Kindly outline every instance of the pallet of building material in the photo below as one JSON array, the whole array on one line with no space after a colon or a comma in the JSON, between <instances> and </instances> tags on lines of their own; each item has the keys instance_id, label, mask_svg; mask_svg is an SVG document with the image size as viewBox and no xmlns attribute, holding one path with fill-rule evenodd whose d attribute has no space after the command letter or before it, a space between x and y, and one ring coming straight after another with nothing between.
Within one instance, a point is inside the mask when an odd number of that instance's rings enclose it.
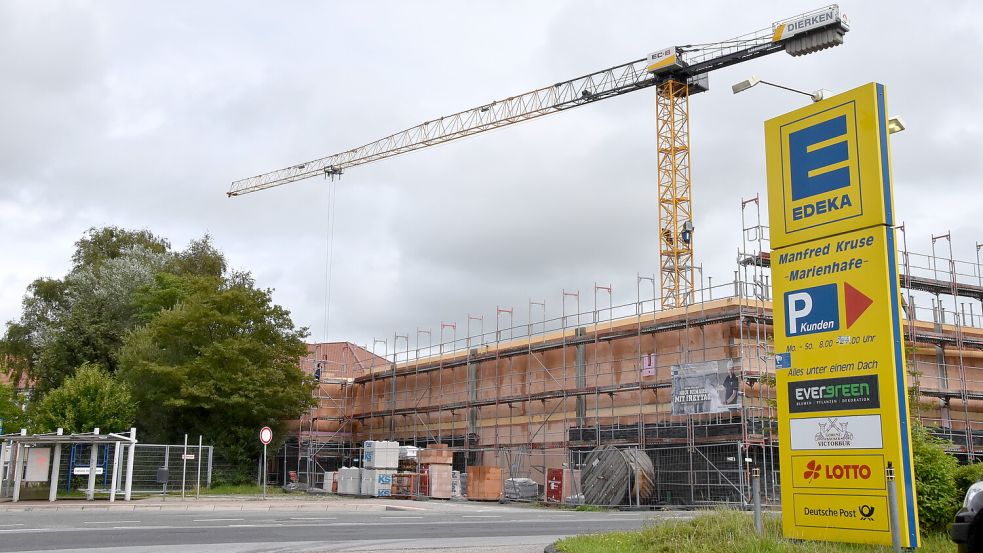
<instances>
[{"instance_id":1,"label":"pallet of building material","mask_svg":"<svg viewBox=\"0 0 983 553\"><path fill-rule=\"evenodd\" d=\"M643 503L650 499L654 488L655 471L652 461L644 452L637 449L620 449L610 444L593 449L588 455L582 467L582 491L585 504L609 506Z\"/></svg>"},{"instance_id":2,"label":"pallet of building material","mask_svg":"<svg viewBox=\"0 0 983 553\"><path fill-rule=\"evenodd\" d=\"M336 472L333 471L329 472L325 472L323 481L322 490L329 492L333 491L332 486L335 478Z\"/></svg>"},{"instance_id":3,"label":"pallet of building material","mask_svg":"<svg viewBox=\"0 0 983 553\"><path fill-rule=\"evenodd\" d=\"M476 501L497 501L501 499L503 486L502 469L496 466L470 466L467 470L468 499Z\"/></svg>"},{"instance_id":4,"label":"pallet of building material","mask_svg":"<svg viewBox=\"0 0 983 553\"><path fill-rule=\"evenodd\" d=\"M363 447L363 468L368 469L380 469L393 470L397 469L399 462L399 446L398 442L392 441L373 441L369 440L364 442Z\"/></svg>"},{"instance_id":5,"label":"pallet of building material","mask_svg":"<svg viewBox=\"0 0 983 553\"><path fill-rule=\"evenodd\" d=\"M462 474L458 471L452 471L451 482L451 498L461 498L463 494L462 493Z\"/></svg>"},{"instance_id":6,"label":"pallet of building material","mask_svg":"<svg viewBox=\"0 0 983 553\"><path fill-rule=\"evenodd\" d=\"M452 496L452 474L451 465L443 464L432 464L427 467L429 482L429 498L448 499Z\"/></svg>"},{"instance_id":7,"label":"pallet of building material","mask_svg":"<svg viewBox=\"0 0 983 553\"><path fill-rule=\"evenodd\" d=\"M506 499L517 500L537 500L540 496L539 485L534 480L527 478L510 478L505 480L504 489L504 495Z\"/></svg>"},{"instance_id":8,"label":"pallet of building material","mask_svg":"<svg viewBox=\"0 0 983 553\"><path fill-rule=\"evenodd\" d=\"M392 497L402 499L410 499L418 495L419 491L419 474L415 473L399 473L392 476Z\"/></svg>"},{"instance_id":9,"label":"pallet of building material","mask_svg":"<svg viewBox=\"0 0 983 553\"><path fill-rule=\"evenodd\" d=\"M392 493L392 489L393 477L396 471L391 469L363 469L361 473L361 495L373 497L389 497Z\"/></svg>"},{"instance_id":10,"label":"pallet of building material","mask_svg":"<svg viewBox=\"0 0 983 553\"><path fill-rule=\"evenodd\" d=\"M337 493L341 495L360 495L361 491L361 469L356 467L341 467L337 473L336 479L337 481Z\"/></svg>"},{"instance_id":11,"label":"pallet of building material","mask_svg":"<svg viewBox=\"0 0 983 553\"><path fill-rule=\"evenodd\" d=\"M419 450L417 453L417 459L420 464L432 465L437 464L451 465L453 462L453 452L445 447L441 448L434 448L430 447L426 449Z\"/></svg>"}]
</instances>

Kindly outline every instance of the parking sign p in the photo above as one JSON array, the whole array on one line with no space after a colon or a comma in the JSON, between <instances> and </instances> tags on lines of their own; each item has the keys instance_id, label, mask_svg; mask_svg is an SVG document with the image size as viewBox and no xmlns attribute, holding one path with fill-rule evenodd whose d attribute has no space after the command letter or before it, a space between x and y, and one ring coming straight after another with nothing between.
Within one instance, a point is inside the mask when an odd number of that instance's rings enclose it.
<instances>
[{"instance_id":1,"label":"parking sign p","mask_svg":"<svg viewBox=\"0 0 983 553\"><path fill-rule=\"evenodd\" d=\"M823 285L791 291L784 294L785 305L784 310L787 323L787 336L794 336L834 330L839 329L839 317L837 283Z\"/></svg>"}]
</instances>

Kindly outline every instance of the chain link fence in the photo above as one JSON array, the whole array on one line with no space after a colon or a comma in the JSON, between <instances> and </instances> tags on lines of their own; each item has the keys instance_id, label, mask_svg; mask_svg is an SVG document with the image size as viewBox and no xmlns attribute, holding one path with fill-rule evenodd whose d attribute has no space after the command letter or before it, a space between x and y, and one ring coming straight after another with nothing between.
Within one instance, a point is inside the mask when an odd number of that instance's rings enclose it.
<instances>
[{"instance_id":1,"label":"chain link fence","mask_svg":"<svg viewBox=\"0 0 983 553\"><path fill-rule=\"evenodd\" d=\"M489 474L487 468L492 467L497 482L484 481L480 499L629 508L694 508L718 506L749 508L752 502L752 469L760 469L762 505L775 506L780 505L780 486L777 445L746 444L736 441L701 445L665 445L642 447L627 445L575 448L534 449L526 447L472 448L450 448L453 452L452 468L462 498L475 499L476 494L468 491L477 483L469 481L469 474ZM394 476L393 495L413 499L434 499L427 468L401 463L401 470ZM325 475L318 473L310 482L311 487L330 489L331 483L325 484ZM487 488L498 489L497 495L488 495ZM357 456L350 466L358 466Z\"/></svg>"}]
</instances>

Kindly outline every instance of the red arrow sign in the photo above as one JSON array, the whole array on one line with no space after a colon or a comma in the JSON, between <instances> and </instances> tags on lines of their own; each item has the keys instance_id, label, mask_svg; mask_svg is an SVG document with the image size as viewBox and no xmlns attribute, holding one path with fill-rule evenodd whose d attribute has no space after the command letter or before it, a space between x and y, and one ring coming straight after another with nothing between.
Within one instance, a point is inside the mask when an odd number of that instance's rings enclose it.
<instances>
[{"instance_id":1,"label":"red arrow sign","mask_svg":"<svg viewBox=\"0 0 983 553\"><path fill-rule=\"evenodd\" d=\"M862 293L848 283L844 283L844 294L846 318L846 324L847 328L851 327L856 320L872 305L873 300Z\"/></svg>"}]
</instances>

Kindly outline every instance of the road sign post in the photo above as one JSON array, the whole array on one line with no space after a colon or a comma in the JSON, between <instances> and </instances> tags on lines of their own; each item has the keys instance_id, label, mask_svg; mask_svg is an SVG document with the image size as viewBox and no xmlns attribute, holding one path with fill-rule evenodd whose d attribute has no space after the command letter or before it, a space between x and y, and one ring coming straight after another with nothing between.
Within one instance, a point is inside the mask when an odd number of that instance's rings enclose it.
<instances>
[{"instance_id":1,"label":"road sign post","mask_svg":"<svg viewBox=\"0 0 983 553\"><path fill-rule=\"evenodd\" d=\"M884 86L871 83L765 122L773 271L775 352L784 534L791 538L891 545L896 538L906 547L917 547L919 538L908 417L908 401L901 321ZM897 466L899 529L892 529L887 471Z\"/></svg>"},{"instance_id":2,"label":"road sign post","mask_svg":"<svg viewBox=\"0 0 983 553\"><path fill-rule=\"evenodd\" d=\"M184 436L184 443L182 455L182 489L181 493L182 499L185 498L186 478L186 474L188 455L187 451L188 441L188 436L186 433Z\"/></svg>"},{"instance_id":3,"label":"road sign post","mask_svg":"<svg viewBox=\"0 0 983 553\"><path fill-rule=\"evenodd\" d=\"M259 435L261 443L263 444L262 467L261 471L262 475L263 489L263 497L265 501L267 496L266 492L267 484L267 446L272 440L272 430L268 427L263 427L260 431Z\"/></svg>"}]
</instances>

